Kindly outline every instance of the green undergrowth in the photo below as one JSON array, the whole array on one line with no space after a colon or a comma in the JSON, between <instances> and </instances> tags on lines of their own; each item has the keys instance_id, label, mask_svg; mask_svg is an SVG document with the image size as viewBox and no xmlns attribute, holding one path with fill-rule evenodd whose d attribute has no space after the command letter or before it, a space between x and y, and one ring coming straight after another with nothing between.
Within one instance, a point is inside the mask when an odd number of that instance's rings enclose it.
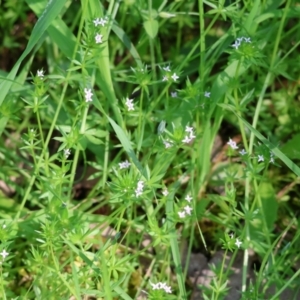
<instances>
[{"instance_id":1,"label":"green undergrowth","mask_svg":"<svg viewBox=\"0 0 300 300\"><path fill-rule=\"evenodd\" d=\"M256 0L252 1L171 1L111 0L53 1L15 0L2 3L0 8L3 42L0 48L2 59L0 78L0 255L0 299L200 299L229 299L234 288L239 299L299 299L299 185L300 122L299 81L300 7L297 1ZM193 282L191 271L201 264L193 258L195 253L201 253L208 259L222 252L221 264L209 264L213 277L207 285ZM232 266L239 256L241 262L238 271L240 279L237 287L230 283Z\"/></svg>"}]
</instances>

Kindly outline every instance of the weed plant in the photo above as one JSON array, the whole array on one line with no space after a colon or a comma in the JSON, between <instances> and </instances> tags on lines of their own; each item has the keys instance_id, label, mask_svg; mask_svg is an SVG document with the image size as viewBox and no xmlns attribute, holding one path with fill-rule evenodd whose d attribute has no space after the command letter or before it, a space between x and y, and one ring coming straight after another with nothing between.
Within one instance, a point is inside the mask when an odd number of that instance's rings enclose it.
<instances>
[{"instance_id":1,"label":"weed plant","mask_svg":"<svg viewBox=\"0 0 300 300\"><path fill-rule=\"evenodd\" d=\"M300 5L294 0L210 1L125 0L121 1L13 0L4 2L0 5L2 41L1 51L0 114L1 195L0 200L0 289L1 299L228 299L231 290L237 290L238 299L299 299L299 206L300 103L299 84ZM213 257L221 248L223 257L220 264L210 264L213 277L208 285L191 282L189 268L200 263L191 259L194 252ZM231 266L240 254L242 260L239 287L230 283ZM251 253L255 253L256 263L252 264ZM224 263L230 252L230 263ZM249 278L251 269L255 277Z\"/></svg>"}]
</instances>

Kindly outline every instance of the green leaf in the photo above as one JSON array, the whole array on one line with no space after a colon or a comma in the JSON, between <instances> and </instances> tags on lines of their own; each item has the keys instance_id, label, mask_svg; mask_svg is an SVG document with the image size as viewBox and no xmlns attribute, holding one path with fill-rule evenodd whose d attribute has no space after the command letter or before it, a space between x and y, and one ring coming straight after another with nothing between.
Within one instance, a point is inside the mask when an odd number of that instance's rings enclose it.
<instances>
[{"instance_id":1,"label":"green leaf","mask_svg":"<svg viewBox=\"0 0 300 300\"><path fill-rule=\"evenodd\" d=\"M278 202L276 201L276 197L275 192L271 183L266 182L262 182L259 187L259 196L260 196L263 208L263 212L267 227L268 227L269 231L273 231L273 226L277 218L278 206Z\"/></svg>"},{"instance_id":2,"label":"green leaf","mask_svg":"<svg viewBox=\"0 0 300 300\"><path fill-rule=\"evenodd\" d=\"M300 133L294 135L286 144L281 147L282 152L284 153L292 159L299 159L300 155L299 144L300 146Z\"/></svg>"},{"instance_id":3,"label":"green leaf","mask_svg":"<svg viewBox=\"0 0 300 300\"><path fill-rule=\"evenodd\" d=\"M141 175L143 175L144 178L149 179L146 173L135 154L132 147L130 142L122 128L114 122L111 118L107 116L107 117L115 132L123 147L125 151L131 159L134 164L139 171Z\"/></svg>"},{"instance_id":4,"label":"green leaf","mask_svg":"<svg viewBox=\"0 0 300 300\"><path fill-rule=\"evenodd\" d=\"M158 21L156 20L150 19L152 20L148 20L143 23L145 24L143 24L146 31L146 32L150 38L154 39L156 36L158 32Z\"/></svg>"}]
</instances>

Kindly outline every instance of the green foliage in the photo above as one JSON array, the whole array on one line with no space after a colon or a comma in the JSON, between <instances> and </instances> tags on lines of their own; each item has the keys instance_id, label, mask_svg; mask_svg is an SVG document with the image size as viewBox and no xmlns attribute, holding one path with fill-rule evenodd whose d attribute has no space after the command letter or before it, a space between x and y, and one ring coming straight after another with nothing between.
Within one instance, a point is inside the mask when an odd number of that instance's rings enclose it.
<instances>
[{"instance_id":1,"label":"green foliage","mask_svg":"<svg viewBox=\"0 0 300 300\"><path fill-rule=\"evenodd\" d=\"M203 299L223 299L232 295L231 266L242 257L238 290L241 299L262 299L266 294L271 299L278 299L290 291L296 299L299 295L299 229L296 211L299 207L299 159L298 50L300 42L299 8L294 1L136 1L42 1L6 1L0 8L3 42L1 46L0 101L0 189L0 299L136 299L146 293L149 299L188 299L199 292L192 287L190 269L198 263L193 260L193 251L215 256L218 250L223 251L220 263L209 266L214 278L200 291ZM251 250L255 253L260 266L251 271ZM250 283L247 278L253 273Z\"/></svg>"}]
</instances>

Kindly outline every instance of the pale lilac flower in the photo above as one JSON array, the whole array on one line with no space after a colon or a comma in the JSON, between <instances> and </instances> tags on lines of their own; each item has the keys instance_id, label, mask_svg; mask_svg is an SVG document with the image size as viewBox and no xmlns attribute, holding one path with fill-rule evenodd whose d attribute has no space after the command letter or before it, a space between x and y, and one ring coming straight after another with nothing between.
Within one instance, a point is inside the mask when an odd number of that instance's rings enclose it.
<instances>
[{"instance_id":1,"label":"pale lilac flower","mask_svg":"<svg viewBox=\"0 0 300 300\"><path fill-rule=\"evenodd\" d=\"M4 249L4 251L3 249L1 253L0 251L0 255L2 256L3 260L10 254Z\"/></svg>"},{"instance_id":2,"label":"pale lilac flower","mask_svg":"<svg viewBox=\"0 0 300 300\"><path fill-rule=\"evenodd\" d=\"M186 214L191 215L191 211L194 209L188 205L187 204L184 208L184 209L186 213Z\"/></svg>"},{"instance_id":3,"label":"pale lilac flower","mask_svg":"<svg viewBox=\"0 0 300 300\"><path fill-rule=\"evenodd\" d=\"M102 42L103 35L98 33L97 33L95 37L95 40L96 44L102 43L103 41Z\"/></svg>"},{"instance_id":4,"label":"pale lilac flower","mask_svg":"<svg viewBox=\"0 0 300 300\"><path fill-rule=\"evenodd\" d=\"M172 293L171 287L169 286L165 286L164 290L165 290L166 293Z\"/></svg>"},{"instance_id":5,"label":"pale lilac flower","mask_svg":"<svg viewBox=\"0 0 300 300\"><path fill-rule=\"evenodd\" d=\"M228 143L227 144L231 146L232 149L238 149L238 145L237 147L236 142L231 139L230 139Z\"/></svg>"},{"instance_id":6,"label":"pale lilac flower","mask_svg":"<svg viewBox=\"0 0 300 300\"><path fill-rule=\"evenodd\" d=\"M177 96L177 92L171 92L171 96L172 98L176 98Z\"/></svg>"},{"instance_id":7,"label":"pale lilac flower","mask_svg":"<svg viewBox=\"0 0 300 300\"><path fill-rule=\"evenodd\" d=\"M171 77L175 82L179 77L179 75L178 77L176 73L174 73Z\"/></svg>"},{"instance_id":8,"label":"pale lilac flower","mask_svg":"<svg viewBox=\"0 0 300 300\"><path fill-rule=\"evenodd\" d=\"M169 194L168 190L165 188L162 192L163 195L166 196Z\"/></svg>"},{"instance_id":9,"label":"pale lilac flower","mask_svg":"<svg viewBox=\"0 0 300 300\"><path fill-rule=\"evenodd\" d=\"M70 149L64 149L64 155L67 159L71 153Z\"/></svg>"},{"instance_id":10,"label":"pale lilac flower","mask_svg":"<svg viewBox=\"0 0 300 300\"><path fill-rule=\"evenodd\" d=\"M190 143L191 142L191 138L190 140L189 136L185 136L185 138L181 141L184 143Z\"/></svg>"},{"instance_id":11,"label":"pale lilac flower","mask_svg":"<svg viewBox=\"0 0 300 300\"><path fill-rule=\"evenodd\" d=\"M212 93L205 91L204 96L208 98L210 98L210 94Z\"/></svg>"},{"instance_id":12,"label":"pale lilac flower","mask_svg":"<svg viewBox=\"0 0 300 300\"><path fill-rule=\"evenodd\" d=\"M191 202L193 198L188 194L185 198L185 200L189 202L190 203Z\"/></svg>"},{"instance_id":13,"label":"pale lilac flower","mask_svg":"<svg viewBox=\"0 0 300 300\"><path fill-rule=\"evenodd\" d=\"M129 163L127 159L126 161L119 163L120 170L121 169L125 169L130 167L131 163L130 162Z\"/></svg>"},{"instance_id":14,"label":"pale lilac flower","mask_svg":"<svg viewBox=\"0 0 300 300\"><path fill-rule=\"evenodd\" d=\"M44 71L42 70L37 70L37 76L42 79L44 76Z\"/></svg>"},{"instance_id":15,"label":"pale lilac flower","mask_svg":"<svg viewBox=\"0 0 300 300\"><path fill-rule=\"evenodd\" d=\"M262 155L258 155L258 162L263 162L264 160L264 156Z\"/></svg>"},{"instance_id":16,"label":"pale lilac flower","mask_svg":"<svg viewBox=\"0 0 300 300\"><path fill-rule=\"evenodd\" d=\"M235 244L239 249L242 243L237 237Z\"/></svg>"},{"instance_id":17,"label":"pale lilac flower","mask_svg":"<svg viewBox=\"0 0 300 300\"><path fill-rule=\"evenodd\" d=\"M84 88L86 89L84 89L85 97L85 101L87 102L91 102L92 100L93 93L92 93L91 89Z\"/></svg>"},{"instance_id":18,"label":"pale lilac flower","mask_svg":"<svg viewBox=\"0 0 300 300\"><path fill-rule=\"evenodd\" d=\"M179 218L185 218L186 213L184 212L186 211L180 211L178 212Z\"/></svg>"},{"instance_id":19,"label":"pale lilac flower","mask_svg":"<svg viewBox=\"0 0 300 300\"><path fill-rule=\"evenodd\" d=\"M242 156L248 153L244 150L246 149L243 149L240 151L239 152Z\"/></svg>"},{"instance_id":20,"label":"pale lilac flower","mask_svg":"<svg viewBox=\"0 0 300 300\"><path fill-rule=\"evenodd\" d=\"M126 98L126 100L125 104L127 107L128 111L134 110L134 108L133 99Z\"/></svg>"},{"instance_id":21,"label":"pale lilac flower","mask_svg":"<svg viewBox=\"0 0 300 300\"><path fill-rule=\"evenodd\" d=\"M165 66L167 67L163 67L163 70L167 72L171 72L170 67L171 66Z\"/></svg>"},{"instance_id":22,"label":"pale lilac flower","mask_svg":"<svg viewBox=\"0 0 300 300\"><path fill-rule=\"evenodd\" d=\"M163 76L162 82L163 81L168 81L168 77L167 76Z\"/></svg>"}]
</instances>

